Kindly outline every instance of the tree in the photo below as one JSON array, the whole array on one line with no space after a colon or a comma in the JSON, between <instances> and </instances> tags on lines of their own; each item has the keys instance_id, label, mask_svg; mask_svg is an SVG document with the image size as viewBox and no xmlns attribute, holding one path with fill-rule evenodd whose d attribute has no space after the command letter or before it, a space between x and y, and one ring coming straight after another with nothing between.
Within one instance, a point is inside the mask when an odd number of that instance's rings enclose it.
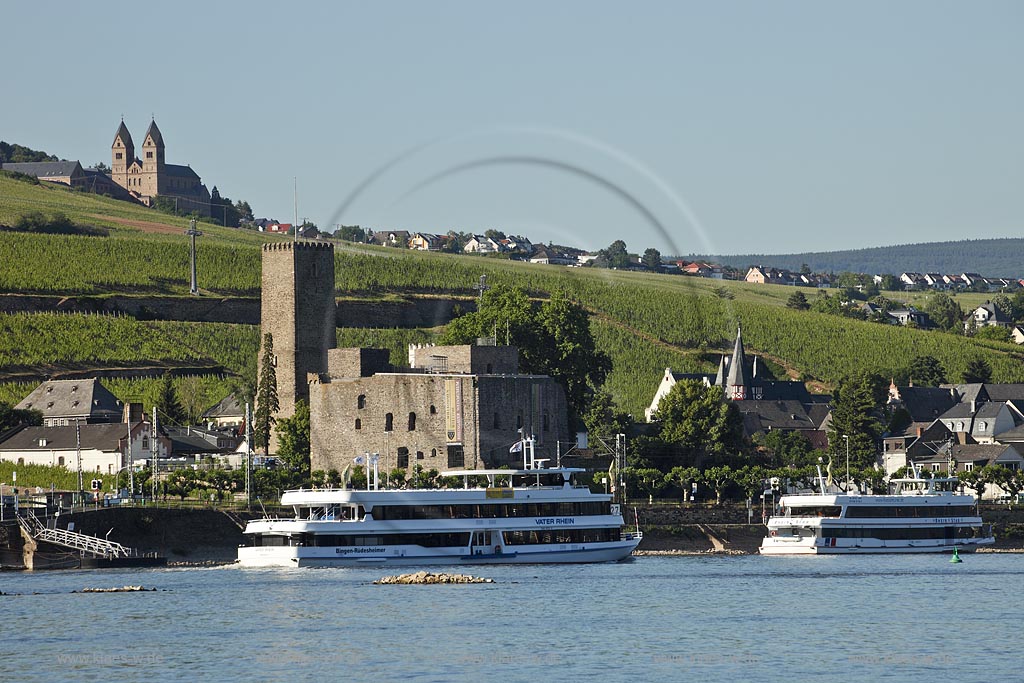
<instances>
[{"instance_id":1,"label":"tree","mask_svg":"<svg viewBox=\"0 0 1024 683\"><path fill-rule=\"evenodd\" d=\"M177 397L171 374L168 370L163 374L154 403L163 421L179 425L187 423L188 418Z\"/></svg>"},{"instance_id":2,"label":"tree","mask_svg":"<svg viewBox=\"0 0 1024 683\"><path fill-rule=\"evenodd\" d=\"M664 474L659 470L652 468L644 468L640 469L632 468L625 468L622 473L627 483L631 484L641 492L649 497L649 500L653 500L653 496L657 493L664 484Z\"/></svg>"},{"instance_id":3,"label":"tree","mask_svg":"<svg viewBox=\"0 0 1024 683\"><path fill-rule=\"evenodd\" d=\"M642 258L643 265L649 270L655 272L660 272L662 265L662 257L660 252L654 248L646 249Z\"/></svg>"},{"instance_id":4,"label":"tree","mask_svg":"<svg viewBox=\"0 0 1024 683\"><path fill-rule=\"evenodd\" d=\"M477 310L453 320L439 338L441 344L472 344L477 338L494 335L519 349L522 369L526 372L549 375L562 385L571 411L578 416L584 411L588 391L600 387L611 368L611 361L607 355L597 350L591 331L587 311L557 292L537 310L523 291L518 288L499 286L486 291Z\"/></svg>"},{"instance_id":5,"label":"tree","mask_svg":"<svg viewBox=\"0 0 1024 683\"><path fill-rule=\"evenodd\" d=\"M273 342L272 334L266 333L263 340L263 354L260 366L256 397L256 409L253 418L253 428L254 446L263 448L265 456L269 455L269 448L271 433L275 420L274 414L280 409L277 391L276 371L274 365Z\"/></svg>"},{"instance_id":6,"label":"tree","mask_svg":"<svg viewBox=\"0 0 1024 683\"><path fill-rule=\"evenodd\" d=\"M962 381L965 383L988 383L991 379L992 373L992 369L989 363L983 357L975 357L969 361L962 375Z\"/></svg>"},{"instance_id":7,"label":"tree","mask_svg":"<svg viewBox=\"0 0 1024 683\"><path fill-rule=\"evenodd\" d=\"M504 239L507 237L505 233L501 231L494 229L489 229L485 231L484 235L488 238L497 242Z\"/></svg>"},{"instance_id":8,"label":"tree","mask_svg":"<svg viewBox=\"0 0 1024 683\"><path fill-rule=\"evenodd\" d=\"M798 310L807 310L811 307L805 295L800 291L795 292L788 298L786 306L791 309Z\"/></svg>"},{"instance_id":9,"label":"tree","mask_svg":"<svg viewBox=\"0 0 1024 683\"><path fill-rule=\"evenodd\" d=\"M927 313L932 321L938 328L948 331L959 331L963 316L960 306L947 293L936 291L929 295L923 307L923 311Z\"/></svg>"},{"instance_id":10,"label":"tree","mask_svg":"<svg viewBox=\"0 0 1024 683\"><path fill-rule=\"evenodd\" d=\"M591 436L609 440L617 434L626 433L630 421L628 415L618 410L611 395L605 391L597 391L592 396L582 417L584 425Z\"/></svg>"},{"instance_id":11,"label":"tree","mask_svg":"<svg viewBox=\"0 0 1024 683\"><path fill-rule=\"evenodd\" d=\"M629 256L625 242L621 240L616 240L608 247L599 251L599 256L605 260L608 268L625 268L630 265Z\"/></svg>"},{"instance_id":12,"label":"tree","mask_svg":"<svg viewBox=\"0 0 1024 683\"><path fill-rule=\"evenodd\" d=\"M704 386L701 382L694 380L679 380L661 400L655 417L661 423L660 438L682 452L682 464L700 467L710 463L722 462L743 452L742 418L734 405L725 400L721 388Z\"/></svg>"},{"instance_id":13,"label":"tree","mask_svg":"<svg viewBox=\"0 0 1024 683\"><path fill-rule=\"evenodd\" d=\"M366 238L366 233L364 229L357 225L353 226L346 226L342 225L334 232L333 236L337 239L353 242L363 243Z\"/></svg>"},{"instance_id":14,"label":"tree","mask_svg":"<svg viewBox=\"0 0 1024 683\"><path fill-rule=\"evenodd\" d=\"M902 289L900 281L898 277L892 274L882 274L881 277L880 289L887 291L897 291Z\"/></svg>"},{"instance_id":15,"label":"tree","mask_svg":"<svg viewBox=\"0 0 1024 683\"><path fill-rule=\"evenodd\" d=\"M763 445L773 454L773 462L778 465L798 467L814 463L814 450L810 443L799 432L774 429L766 434L763 440Z\"/></svg>"},{"instance_id":16,"label":"tree","mask_svg":"<svg viewBox=\"0 0 1024 683\"><path fill-rule=\"evenodd\" d=\"M681 490L684 502L690 494L692 483L701 481L701 475L699 470L695 467L691 467L675 466L665 476L665 480L666 484L675 486Z\"/></svg>"},{"instance_id":17,"label":"tree","mask_svg":"<svg viewBox=\"0 0 1024 683\"><path fill-rule=\"evenodd\" d=\"M42 412L37 410L17 409L13 408L10 404L0 401L0 434L14 427L22 425L35 426L41 425L43 417Z\"/></svg>"},{"instance_id":18,"label":"tree","mask_svg":"<svg viewBox=\"0 0 1024 683\"><path fill-rule=\"evenodd\" d=\"M539 319L541 335L546 347L543 362L539 364L547 374L563 385L569 406L576 415L580 414L587 402L588 394L602 385L612 368L611 359L606 353L598 350L590 328L589 314L583 307L557 292L550 299L542 304Z\"/></svg>"},{"instance_id":19,"label":"tree","mask_svg":"<svg viewBox=\"0 0 1024 683\"><path fill-rule=\"evenodd\" d=\"M993 325L988 325L977 329L973 336L977 339L1007 343L1011 343L1011 333L1009 329L1005 327Z\"/></svg>"},{"instance_id":20,"label":"tree","mask_svg":"<svg viewBox=\"0 0 1024 683\"><path fill-rule=\"evenodd\" d=\"M731 484L735 482L738 473L727 465L712 467L707 469L702 472L702 478L705 484L714 491L716 498L716 504L721 506L724 490Z\"/></svg>"},{"instance_id":21,"label":"tree","mask_svg":"<svg viewBox=\"0 0 1024 683\"><path fill-rule=\"evenodd\" d=\"M850 468L862 468L871 466L875 464L881 425L878 417L885 393L885 382L881 377L870 373L862 373L841 381L834 394L832 417L828 433L829 441L829 453L839 462L845 464L848 443Z\"/></svg>"},{"instance_id":22,"label":"tree","mask_svg":"<svg viewBox=\"0 0 1024 683\"><path fill-rule=\"evenodd\" d=\"M310 474L310 412L308 403L302 399L296 402L294 416L276 421L276 432L278 436L278 445L277 454L288 467L305 475Z\"/></svg>"},{"instance_id":23,"label":"tree","mask_svg":"<svg viewBox=\"0 0 1024 683\"><path fill-rule=\"evenodd\" d=\"M908 368L909 379L917 386L936 387L947 382L947 377L944 369L939 360L929 355L915 356L911 361Z\"/></svg>"},{"instance_id":24,"label":"tree","mask_svg":"<svg viewBox=\"0 0 1024 683\"><path fill-rule=\"evenodd\" d=\"M254 220L254 215L248 202L243 200L238 200L235 204L235 209L239 216L240 221L251 222Z\"/></svg>"},{"instance_id":25,"label":"tree","mask_svg":"<svg viewBox=\"0 0 1024 683\"><path fill-rule=\"evenodd\" d=\"M187 422L191 424L198 424L206 405L206 398L202 380L196 376L189 376L180 379L178 383L177 394Z\"/></svg>"}]
</instances>

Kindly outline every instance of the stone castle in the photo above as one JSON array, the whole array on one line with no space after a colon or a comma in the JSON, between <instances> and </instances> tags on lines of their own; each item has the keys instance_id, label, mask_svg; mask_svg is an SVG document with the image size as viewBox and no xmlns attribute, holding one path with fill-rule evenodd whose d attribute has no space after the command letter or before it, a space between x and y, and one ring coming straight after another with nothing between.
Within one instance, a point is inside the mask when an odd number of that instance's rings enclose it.
<instances>
[{"instance_id":1,"label":"stone castle","mask_svg":"<svg viewBox=\"0 0 1024 683\"><path fill-rule=\"evenodd\" d=\"M265 245L262 254L262 286L261 332L273 334L281 418L294 414L296 400L310 401L312 470L340 470L366 454L379 454L382 470L420 466L441 470L521 464L522 453L511 450L523 435L535 437L537 456L555 459L559 443L574 439L568 427L568 410L562 386L548 376L520 374L517 348L505 346L423 346L410 348L410 368L393 368L387 349L335 348L334 247L328 244L296 242Z\"/></svg>"}]
</instances>

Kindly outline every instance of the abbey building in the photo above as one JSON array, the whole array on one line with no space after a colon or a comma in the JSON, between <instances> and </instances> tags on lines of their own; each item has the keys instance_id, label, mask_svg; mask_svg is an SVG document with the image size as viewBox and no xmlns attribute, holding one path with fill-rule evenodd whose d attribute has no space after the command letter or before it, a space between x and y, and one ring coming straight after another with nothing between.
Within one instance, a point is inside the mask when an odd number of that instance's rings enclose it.
<instances>
[{"instance_id":1,"label":"abbey building","mask_svg":"<svg viewBox=\"0 0 1024 683\"><path fill-rule=\"evenodd\" d=\"M156 196L173 200L179 212L210 215L210 194L200 177L190 166L166 163L164 139L156 123L152 121L144 136L140 156L136 156L136 148L130 133L123 120L117 130L111 149L111 163L110 178L139 202L151 207Z\"/></svg>"}]
</instances>

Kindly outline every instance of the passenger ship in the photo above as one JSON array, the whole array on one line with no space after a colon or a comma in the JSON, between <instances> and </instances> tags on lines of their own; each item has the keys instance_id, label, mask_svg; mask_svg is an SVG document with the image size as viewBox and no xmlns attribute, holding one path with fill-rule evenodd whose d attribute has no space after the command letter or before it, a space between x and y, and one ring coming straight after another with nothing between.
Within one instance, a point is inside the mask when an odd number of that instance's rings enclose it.
<instances>
[{"instance_id":1,"label":"passenger ship","mask_svg":"<svg viewBox=\"0 0 1024 683\"><path fill-rule=\"evenodd\" d=\"M629 557L642 538L640 531L626 532L620 510L608 494L596 494L574 483L573 476L584 469L560 467L544 468L545 460L534 458L531 447L529 459L521 470L491 469L442 472L442 476L462 476L463 488L428 490L381 490L375 471L372 489L362 490L339 489L286 491L281 503L295 508L295 518L282 519L267 518L249 521L244 532L252 544L238 548L239 565L251 567L285 567L372 565L404 565L502 563L575 563L617 561ZM470 477L486 477L487 487L470 487Z\"/></svg>"},{"instance_id":2,"label":"passenger ship","mask_svg":"<svg viewBox=\"0 0 1024 683\"><path fill-rule=\"evenodd\" d=\"M983 524L974 496L956 493L958 481L955 477L922 478L911 463L911 477L892 480L892 495L861 495L854 493L828 493L819 471L820 494L787 495L782 497L776 514L767 521L768 533L759 549L763 555L815 554L911 553L969 551L994 543L990 525Z\"/></svg>"}]
</instances>

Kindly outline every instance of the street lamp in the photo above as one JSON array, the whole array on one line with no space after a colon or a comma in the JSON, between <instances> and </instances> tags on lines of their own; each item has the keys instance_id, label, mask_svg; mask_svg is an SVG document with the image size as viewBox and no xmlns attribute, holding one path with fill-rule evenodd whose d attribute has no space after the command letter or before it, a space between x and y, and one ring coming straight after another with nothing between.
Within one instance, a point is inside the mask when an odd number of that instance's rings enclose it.
<instances>
[{"instance_id":1,"label":"street lamp","mask_svg":"<svg viewBox=\"0 0 1024 683\"><path fill-rule=\"evenodd\" d=\"M849 493L850 485L849 460L849 439L848 435L844 435L841 437L845 440L846 446L846 493Z\"/></svg>"}]
</instances>

